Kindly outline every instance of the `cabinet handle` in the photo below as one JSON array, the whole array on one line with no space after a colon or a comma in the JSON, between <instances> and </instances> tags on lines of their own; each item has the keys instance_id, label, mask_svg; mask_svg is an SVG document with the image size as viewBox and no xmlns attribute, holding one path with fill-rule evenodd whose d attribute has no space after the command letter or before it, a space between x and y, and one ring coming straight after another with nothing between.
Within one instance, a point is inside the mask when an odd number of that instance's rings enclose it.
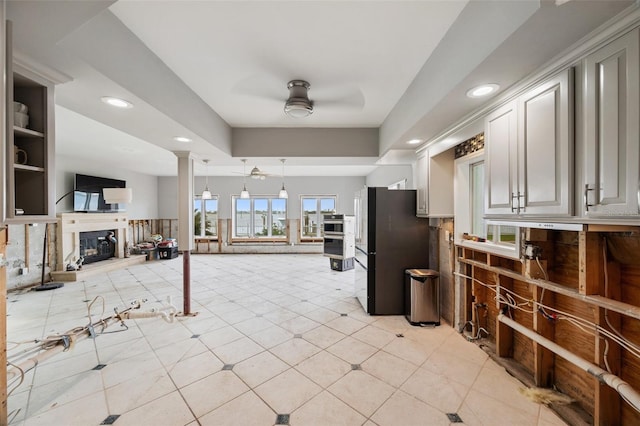
<instances>
[{"instance_id":1,"label":"cabinet handle","mask_svg":"<svg viewBox=\"0 0 640 426\"><path fill-rule=\"evenodd\" d=\"M589 212L589 207L595 206L595 204L589 204L588 199L588 195L589 191L592 191L596 188L589 188L589 184L585 184L584 194L583 196L584 200L585 212ZM639 189L639 202L640 200L640 187Z\"/></svg>"},{"instance_id":2,"label":"cabinet handle","mask_svg":"<svg viewBox=\"0 0 640 426\"><path fill-rule=\"evenodd\" d=\"M521 207L521 203L520 199L525 197L525 194L523 193L521 194L518 190L518 209L518 213L523 212L525 212L526 207ZM524 201L522 204L524 205Z\"/></svg>"},{"instance_id":3,"label":"cabinet handle","mask_svg":"<svg viewBox=\"0 0 640 426\"><path fill-rule=\"evenodd\" d=\"M519 210L519 207L516 208L514 205L514 200L517 200L518 198L518 196L514 193L512 191L511 198L511 212L513 213L517 211L515 210Z\"/></svg>"}]
</instances>

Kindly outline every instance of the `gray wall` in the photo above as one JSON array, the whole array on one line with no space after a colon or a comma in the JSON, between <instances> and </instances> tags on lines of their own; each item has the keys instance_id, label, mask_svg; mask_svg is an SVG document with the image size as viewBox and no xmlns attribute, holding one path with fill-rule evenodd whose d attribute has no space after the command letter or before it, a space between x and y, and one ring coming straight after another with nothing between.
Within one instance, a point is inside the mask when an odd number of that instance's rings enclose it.
<instances>
[{"instance_id":1,"label":"gray wall","mask_svg":"<svg viewBox=\"0 0 640 426\"><path fill-rule=\"evenodd\" d=\"M71 157L56 155L56 200L69 191L73 189L75 173L78 173L101 177L125 180L127 186L133 189L133 199L132 203L125 205L128 219L155 219L164 217L158 215L158 177L134 172L117 168L117 158L112 161L106 160L98 164L90 164L83 160L79 160ZM72 197L68 196L59 203L56 209L57 213L73 211Z\"/></svg>"},{"instance_id":2,"label":"gray wall","mask_svg":"<svg viewBox=\"0 0 640 426\"><path fill-rule=\"evenodd\" d=\"M275 151L282 157L378 157L379 144L378 139L379 132L377 128L233 128L232 133L233 142L232 151L233 157L272 157Z\"/></svg>"},{"instance_id":3,"label":"gray wall","mask_svg":"<svg viewBox=\"0 0 640 426\"><path fill-rule=\"evenodd\" d=\"M289 219L300 219L300 195L337 195L337 212L353 215L353 203L355 191L363 187L365 183L365 177L285 177L285 186L289 194L287 215ZM219 202L219 217L223 219L231 218L231 195L238 195L242 189L243 177L217 177L213 176L208 178L209 187L212 193L218 196ZM160 218L177 218L177 177L158 177L158 213ZM246 186L251 195L277 195L282 185L282 180L278 178L269 178L262 180L246 179ZM205 177L195 177L194 191L197 195L203 191L205 184Z\"/></svg>"}]
</instances>

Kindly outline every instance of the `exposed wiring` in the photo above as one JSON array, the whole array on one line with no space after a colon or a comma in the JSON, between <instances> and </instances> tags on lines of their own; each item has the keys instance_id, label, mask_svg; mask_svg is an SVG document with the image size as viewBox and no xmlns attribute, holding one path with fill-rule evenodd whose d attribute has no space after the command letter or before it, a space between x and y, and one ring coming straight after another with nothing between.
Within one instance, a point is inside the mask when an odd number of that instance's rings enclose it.
<instances>
[{"instance_id":1,"label":"exposed wiring","mask_svg":"<svg viewBox=\"0 0 640 426\"><path fill-rule=\"evenodd\" d=\"M582 331L588 334L595 336L599 333L614 341L634 356L640 359L640 348L622 336L618 336L605 328L577 316L553 307L538 303L542 307L547 310L554 312L555 320L561 320L566 321ZM495 285L487 284L477 279L455 271L455 275L463 278L470 279L479 284L496 292L496 299L502 304L509 308L522 310L529 313L534 312L524 310L519 304L510 302L506 299L498 295ZM528 299L524 298L513 291L500 286L500 290L512 295L516 298L520 299L526 302Z\"/></svg>"}]
</instances>

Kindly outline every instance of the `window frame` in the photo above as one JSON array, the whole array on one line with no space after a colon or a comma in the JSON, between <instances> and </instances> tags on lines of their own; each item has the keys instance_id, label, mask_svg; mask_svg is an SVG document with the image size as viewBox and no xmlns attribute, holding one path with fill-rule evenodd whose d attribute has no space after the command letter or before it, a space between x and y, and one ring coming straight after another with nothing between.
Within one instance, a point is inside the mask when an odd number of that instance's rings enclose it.
<instances>
[{"instance_id":1,"label":"window frame","mask_svg":"<svg viewBox=\"0 0 640 426\"><path fill-rule=\"evenodd\" d=\"M488 227L493 226L493 238L482 242L464 239L461 235L465 232L471 234L473 227L473 189L472 168L481 162L487 165L484 156L484 150L480 150L455 160L455 184L454 191L456 203L460 203L460 208L456 207L454 217L454 227L455 233L454 238L456 245L471 248L475 250L483 251L513 259L520 259L521 228L517 223L489 220L483 213L483 230L482 235L476 235L484 238L488 237ZM501 226L515 227L515 243L506 243L501 241L503 235ZM482 191L486 191L484 183L478 186ZM484 173L486 179L486 166Z\"/></svg>"},{"instance_id":2,"label":"window frame","mask_svg":"<svg viewBox=\"0 0 640 426\"><path fill-rule=\"evenodd\" d=\"M277 195L252 195L247 199L243 199L238 195L232 195L232 217L231 221L232 235L231 237L233 241L258 241L262 240L275 241L288 241L288 229L287 225L288 215L288 199L278 197ZM266 227L267 231L267 235L256 235L255 232L255 200L267 199L267 222ZM237 227L238 223L237 216L237 200L249 200L249 232L247 236L237 234ZM273 235L274 212L273 211L273 200L284 200L284 226L282 235Z\"/></svg>"},{"instance_id":3,"label":"window frame","mask_svg":"<svg viewBox=\"0 0 640 426\"><path fill-rule=\"evenodd\" d=\"M304 242L322 241L324 236L323 227L324 214L321 209L321 199L333 199L334 203L333 215L338 211L338 194L324 194L320 195L316 194L305 194L299 196L300 204L300 224L298 233L301 241ZM304 199L316 199L316 205L317 229L315 236L304 235L304 219L305 215L304 204Z\"/></svg>"},{"instance_id":4,"label":"window frame","mask_svg":"<svg viewBox=\"0 0 640 426\"><path fill-rule=\"evenodd\" d=\"M193 231L194 235L194 239L217 240L219 237L219 229L218 222L220 210L220 198L218 194L213 194L211 199L217 202L216 206L215 235L206 235L206 202L211 200L203 200L200 194L193 197L193 213L194 227ZM200 234L196 234L195 229L195 222L196 210L195 203L199 200L201 204L200 208L200 212L204 212L204 227L201 222L201 230Z\"/></svg>"}]
</instances>

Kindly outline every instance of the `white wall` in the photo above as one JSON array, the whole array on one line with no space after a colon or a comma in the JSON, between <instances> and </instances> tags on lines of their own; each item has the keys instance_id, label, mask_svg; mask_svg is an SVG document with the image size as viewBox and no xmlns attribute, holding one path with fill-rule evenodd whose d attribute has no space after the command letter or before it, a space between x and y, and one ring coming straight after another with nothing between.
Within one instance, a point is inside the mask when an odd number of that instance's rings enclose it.
<instances>
[{"instance_id":1,"label":"white wall","mask_svg":"<svg viewBox=\"0 0 640 426\"><path fill-rule=\"evenodd\" d=\"M287 208L289 219L300 219L300 195L337 195L337 212L352 215L355 192L365 185L365 177L285 177L285 186L289 195ZM220 177L210 176L208 180L209 188L213 194L219 196L219 218L224 219L231 218L231 195L239 195L243 185L243 177ZM168 219L177 217L177 177L158 177L158 213L160 218ZM282 179L274 177L263 180L246 179L246 186L251 195L277 195L282 185ZM205 177L195 177L194 191L197 195L203 191L205 184Z\"/></svg>"},{"instance_id":2,"label":"white wall","mask_svg":"<svg viewBox=\"0 0 640 426\"><path fill-rule=\"evenodd\" d=\"M74 186L74 177L76 173L115 179L126 180L126 186L132 188L133 194L133 201L126 205L127 219L152 219L163 218L158 213L158 177L117 168L117 158L110 160L106 159L99 163L89 163L72 157L56 155L56 200L66 193L72 190ZM56 212L69 212L73 210L72 197L69 196L59 202Z\"/></svg>"},{"instance_id":3,"label":"white wall","mask_svg":"<svg viewBox=\"0 0 640 426\"><path fill-rule=\"evenodd\" d=\"M366 185L369 187L385 187L405 179L407 180L406 187L408 189L415 189L413 176L413 169L411 165L387 165L378 167L366 177Z\"/></svg>"}]
</instances>

